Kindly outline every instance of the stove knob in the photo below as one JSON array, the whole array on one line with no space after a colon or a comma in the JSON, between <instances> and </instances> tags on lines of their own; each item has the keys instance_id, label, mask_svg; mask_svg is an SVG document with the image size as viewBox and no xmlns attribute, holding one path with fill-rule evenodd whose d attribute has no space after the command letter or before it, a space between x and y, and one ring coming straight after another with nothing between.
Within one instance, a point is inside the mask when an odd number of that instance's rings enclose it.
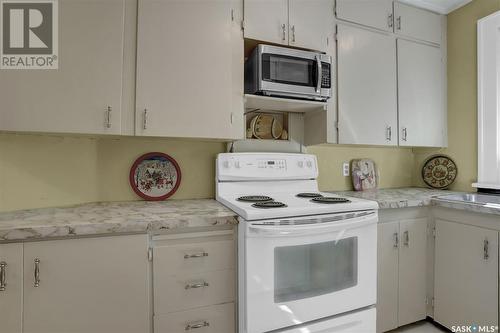
<instances>
[{"instance_id":1,"label":"stove knob","mask_svg":"<svg viewBox=\"0 0 500 333\"><path fill-rule=\"evenodd\" d=\"M312 167L312 161L308 160L306 163L307 167L310 168Z\"/></svg>"},{"instance_id":2,"label":"stove knob","mask_svg":"<svg viewBox=\"0 0 500 333\"><path fill-rule=\"evenodd\" d=\"M303 168L304 164L303 161L298 161L298 166L299 168Z\"/></svg>"},{"instance_id":3,"label":"stove knob","mask_svg":"<svg viewBox=\"0 0 500 333\"><path fill-rule=\"evenodd\" d=\"M235 165L236 168L240 168L241 166L239 161L235 161L234 165Z\"/></svg>"},{"instance_id":4,"label":"stove knob","mask_svg":"<svg viewBox=\"0 0 500 333\"><path fill-rule=\"evenodd\" d=\"M231 165L230 161L227 160L223 162L223 167L226 168L230 168L231 166Z\"/></svg>"}]
</instances>

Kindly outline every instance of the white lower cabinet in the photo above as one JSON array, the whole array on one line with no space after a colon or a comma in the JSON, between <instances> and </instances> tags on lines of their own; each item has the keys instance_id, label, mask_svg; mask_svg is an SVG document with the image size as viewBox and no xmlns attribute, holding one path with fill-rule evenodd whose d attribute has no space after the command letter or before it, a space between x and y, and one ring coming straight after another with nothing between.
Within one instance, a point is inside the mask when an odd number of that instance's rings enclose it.
<instances>
[{"instance_id":1,"label":"white lower cabinet","mask_svg":"<svg viewBox=\"0 0 500 333\"><path fill-rule=\"evenodd\" d=\"M23 294L22 292L23 288L22 282L23 276L23 244L2 244L0 247L0 332L11 333L22 333L23 307L22 301Z\"/></svg>"},{"instance_id":2,"label":"white lower cabinet","mask_svg":"<svg viewBox=\"0 0 500 333\"><path fill-rule=\"evenodd\" d=\"M435 299L434 320L450 329L454 325L465 325L498 326L498 320L498 231L463 224L455 222L438 219L436 225L435 274L435 288L434 295Z\"/></svg>"},{"instance_id":3,"label":"white lower cabinet","mask_svg":"<svg viewBox=\"0 0 500 333\"><path fill-rule=\"evenodd\" d=\"M427 246L428 217L397 220L390 222L381 221L378 227L378 272L377 295L377 332L384 332L406 324L418 321L426 318L426 291Z\"/></svg>"},{"instance_id":4,"label":"white lower cabinet","mask_svg":"<svg viewBox=\"0 0 500 333\"><path fill-rule=\"evenodd\" d=\"M147 235L109 237L46 241L0 246L0 262L5 261L7 265L7 293L0 292L0 321L2 325L2 332L11 333L125 333L150 332L149 262L147 257L148 239ZM5 331L4 321L9 326Z\"/></svg>"},{"instance_id":5,"label":"white lower cabinet","mask_svg":"<svg viewBox=\"0 0 500 333\"><path fill-rule=\"evenodd\" d=\"M236 332L235 319L235 296L236 292L235 271L236 264L234 231L230 230L222 230L205 231L197 233L177 233L155 236L153 238L154 329L155 333L177 333L194 330L206 333L232 333Z\"/></svg>"}]
</instances>

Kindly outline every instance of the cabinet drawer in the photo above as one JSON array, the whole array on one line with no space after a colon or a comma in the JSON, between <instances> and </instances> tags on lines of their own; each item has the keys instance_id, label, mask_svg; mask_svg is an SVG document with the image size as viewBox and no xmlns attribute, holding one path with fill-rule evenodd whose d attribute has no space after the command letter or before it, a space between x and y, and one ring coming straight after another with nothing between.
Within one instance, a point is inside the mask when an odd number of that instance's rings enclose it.
<instances>
[{"instance_id":1,"label":"cabinet drawer","mask_svg":"<svg viewBox=\"0 0 500 333\"><path fill-rule=\"evenodd\" d=\"M154 283L154 301L155 313L166 313L185 310L193 308L234 301L235 287L234 270L223 270L210 272L180 275L159 275L155 272Z\"/></svg>"},{"instance_id":2,"label":"cabinet drawer","mask_svg":"<svg viewBox=\"0 0 500 333\"><path fill-rule=\"evenodd\" d=\"M184 333L188 332L205 333L232 333L236 332L234 314L234 302L220 305L207 307L186 311L173 313L165 315L155 316L154 325L154 333Z\"/></svg>"},{"instance_id":3,"label":"cabinet drawer","mask_svg":"<svg viewBox=\"0 0 500 333\"><path fill-rule=\"evenodd\" d=\"M171 274L174 272L182 274L186 273L210 271L228 269L234 268L235 254L234 240L226 240L206 242L177 244L154 247L154 258L155 272L162 274Z\"/></svg>"}]
</instances>

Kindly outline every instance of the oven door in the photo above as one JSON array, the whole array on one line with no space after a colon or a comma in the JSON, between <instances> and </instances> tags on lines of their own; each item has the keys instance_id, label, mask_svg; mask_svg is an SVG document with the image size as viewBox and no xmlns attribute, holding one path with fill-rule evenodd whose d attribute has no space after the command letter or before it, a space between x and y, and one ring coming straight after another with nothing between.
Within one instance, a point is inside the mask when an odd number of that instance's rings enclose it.
<instances>
[{"instance_id":1,"label":"oven door","mask_svg":"<svg viewBox=\"0 0 500 333\"><path fill-rule=\"evenodd\" d=\"M331 96L331 57L324 54L269 46L261 46L259 51L260 73L260 90L269 95L290 96L301 97L321 100L326 99Z\"/></svg>"},{"instance_id":2,"label":"oven door","mask_svg":"<svg viewBox=\"0 0 500 333\"><path fill-rule=\"evenodd\" d=\"M311 224L309 218L304 225L299 220L293 221L293 225L268 225L257 222L246 222L246 236L245 311L245 324L248 333L259 333L300 324L314 320L331 316L372 305L376 303L376 270L377 212L366 215L344 219L340 221L329 222L328 216L318 218L318 223Z\"/></svg>"}]
</instances>

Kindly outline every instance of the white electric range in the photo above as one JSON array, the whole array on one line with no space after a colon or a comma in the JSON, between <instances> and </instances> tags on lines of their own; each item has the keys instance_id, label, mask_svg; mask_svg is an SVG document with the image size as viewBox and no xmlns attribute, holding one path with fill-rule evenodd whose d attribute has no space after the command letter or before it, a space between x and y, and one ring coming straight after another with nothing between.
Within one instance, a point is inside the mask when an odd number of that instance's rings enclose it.
<instances>
[{"instance_id":1,"label":"white electric range","mask_svg":"<svg viewBox=\"0 0 500 333\"><path fill-rule=\"evenodd\" d=\"M239 265L238 271L239 293L239 333L287 332L292 333L374 333L376 329L376 262L378 206L375 202L352 198L345 198L317 191L318 164L315 156L303 154L261 153L229 153L218 155L216 166L216 199L239 215L238 239Z\"/></svg>"}]
</instances>

